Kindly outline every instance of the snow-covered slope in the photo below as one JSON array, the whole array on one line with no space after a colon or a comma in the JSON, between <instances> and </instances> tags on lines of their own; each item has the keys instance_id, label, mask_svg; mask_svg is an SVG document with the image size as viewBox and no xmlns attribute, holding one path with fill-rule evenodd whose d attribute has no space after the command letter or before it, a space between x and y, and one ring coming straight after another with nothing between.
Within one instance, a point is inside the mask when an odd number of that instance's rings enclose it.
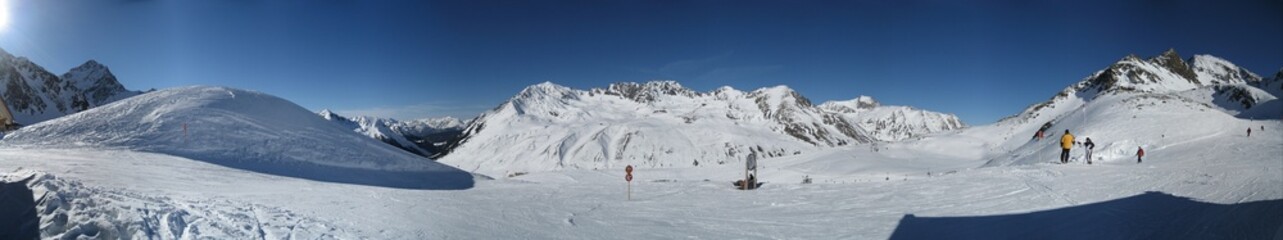
<instances>
[{"instance_id":1,"label":"snow-covered slope","mask_svg":"<svg viewBox=\"0 0 1283 240\"><path fill-rule=\"evenodd\" d=\"M986 131L995 130L992 134L1004 141L1001 147L1011 147L1022 144L1033 136L1040 126L1050 123L1057 130L1049 133L1054 134L1062 133L1064 127L1056 126L1059 119L1072 112L1081 110L1086 103L1104 95L1159 94L1171 94L1205 88L1204 92L1220 96L1228 102L1240 102L1244 107L1238 111L1246 110L1263 103L1271 97L1255 94L1246 94L1257 92L1245 89L1263 84L1256 75L1225 60L1208 55L1198 55L1191 59L1196 63L1185 63L1174 50L1168 50L1160 55L1144 61L1135 55L1130 55L1066 88L1047 101L1034 104L1019 113L1003 119L992 126L974 130ZM1226 72L1226 69L1236 69L1232 72ZM1200 102L1208 105L1214 102Z\"/></svg>"},{"instance_id":2,"label":"snow-covered slope","mask_svg":"<svg viewBox=\"0 0 1283 240\"><path fill-rule=\"evenodd\" d=\"M1221 128L1240 119L1278 119L1283 113L1275 95L1259 88L1261 81L1253 73L1240 69L1240 74L1218 74L1206 65L1235 66L1231 63L1208 55L1199 55L1193 59L1202 63L1191 68L1180 61L1176 52L1171 50L1145 61L1131 55L1065 89L1046 102L1034 104L1021 113L1002 120L994 124L970 128L958 134L984 140L992 155L988 166L1049 162L1059 158L1059 138L1067 129L1080 140L1090 136L1098 147L1096 156L1108 159L1134 155L1138 147L1170 145L1186 139L1201 138L1210 135L1246 131ZM1033 138L1038 129L1045 124L1050 125L1046 139L1038 142Z\"/></svg>"},{"instance_id":3,"label":"snow-covered slope","mask_svg":"<svg viewBox=\"0 0 1283 240\"><path fill-rule=\"evenodd\" d=\"M1210 55L1194 55L1189 62L1191 68L1195 72L1200 83L1205 84L1254 84L1262 81L1262 78L1246 69L1238 66L1226 60Z\"/></svg>"},{"instance_id":4,"label":"snow-covered slope","mask_svg":"<svg viewBox=\"0 0 1283 240\"><path fill-rule=\"evenodd\" d=\"M60 77L53 74L24 57L16 57L0 49L0 94L13 112L16 120L19 124L28 125L74 113L140 94L140 92L126 90L105 66L95 61L91 60L71 70Z\"/></svg>"},{"instance_id":5,"label":"snow-covered slope","mask_svg":"<svg viewBox=\"0 0 1283 240\"><path fill-rule=\"evenodd\" d=\"M413 155L358 134L330 122L288 101L262 93L221 87L184 87L152 92L75 114L23 128L8 135L0 143L9 146L37 148L67 148L124 149L169 154L264 173L318 180L395 187L457 189L471 187L472 174Z\"/></svg>"},{"instance_id":6,"label":"snow-covered slope","mask_svg":"<svg viewBox=\"0 0 1283 240\"><path fill-rule=\"evenodd\" d=\"M854 99L845 101L832 101L819 105L821 109L837 113L850 123L864 129L872 139L882 141L899 141L928 134L961 129L966 126L955 115L928 111L905 106L883 106L871 97L867 96L861 96Z\"/></svg>"}]
</instances>

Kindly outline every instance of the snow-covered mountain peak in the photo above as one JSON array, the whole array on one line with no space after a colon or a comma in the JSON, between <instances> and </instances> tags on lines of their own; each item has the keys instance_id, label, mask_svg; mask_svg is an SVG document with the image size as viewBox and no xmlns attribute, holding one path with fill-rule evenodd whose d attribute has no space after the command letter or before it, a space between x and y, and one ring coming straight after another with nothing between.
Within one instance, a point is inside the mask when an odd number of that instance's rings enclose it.
<instances>
[{"instance_id":1,"label":"snow-covered mountain peak","mask_svg":"<svg viewBox=\"0 0 1283 240\"><path fill-rule=\"evenodd\" d=\"M731 99L739 98L745 95L746 93L729 86L722 86L709 93L718 100L723 100L723 101Z\"/></svg>"},{"instance_id":2,"label":"snow-covered mountain peak","mask_svg":"<svg viewBox=\"0 0 1283 240\"><path fill-rule=\"evenodd\" d=\"M676 81L666 80L664 81L652 81L644 83L624 82L611 84L605 89L593 89L592 92L597 93L620 96L640 103L650 103L659 100L665 96L673 96L685 98L691 98L699 95L699 93L684 87Z\"/></svg>"},{"instance_id":3,"label":"snow-covered mountain peak","mask_svg":"<svg viewBox=\"0 0 1283 240\"><path fill-rule=\"evenodd\" d=\"M330 110L328 109L323 109L317 113L321 116L325 119L328 120L333 120L341 117Z\"/></svg>"},{"instance_id":4,"label":"snow-covered mountain peak","mask_svg":"<svg viewBox=\"0 0 1283 240\"><path fill-rule=\"evenodd\" d=\"M346 117L326 109L317 112L321 117L342 127L417 155L431 158L438 157L446 151L435 143L452 140L464 127L465 123L456 118L450 117L418 119L409 121L399 121L395 119L366 116L356 116Z\"/></svg>"},{"instance_id":5,"label":"snow-covered mountain peak","mask_svg":"<svg viewBox=\"0 0 1283 240\"><path fill-rule=\"evenodd\" d=\"M462 129L466 124L464 121L454 117L446 116L447 117L431 118L427 118L404 121L400 122L400 124L419 125L435 129Z\"/></svg>"},{"instance_id":6,"label":"snow-covered mountain peak","mask_svg":"<svg viewBox=\"0 0 1283 240\"><path fill-rule=\"evenodd\" d=\"M819 105L819 108L842 116L852 124L868 131L871 138L882 141L898 141L932 133L955 130L967 127L955 115L928 111L904 106L884 106L869 96L860 96L851 100L835 101L829 101Z\"/></svg>"},{"instance_id":7,"label":"snow-covered mountain peak","mask_svg":"<svg viewBox=\"0 0 1283 240\"><path fill-rule=\"evenodd\" d=\"M523 89L518 95L518 97L528 97L551 96L559 96L567 92L571 92L571 89L567 87L553 83L549 81L546 81L541 83L529 86Z\"/></svg>"},{"instance_id":8,"label":"snow-covered mountain peak","mask_svg":"<svg viewBox=\"0 0 1283 240\"><path fill-rule=\"evenodd\" d=\"M1096 93L1104 93L1116 91L1145 92L1169 92L1182 91L1196 88L1205 84L1198 80L1198 76L1190 67L1174 50L1169 50L1163 54L1143 61L1133 55L1127 56L1103 70L1099 71L1085 79L1078 84L1071 86L1059 95L1067 95L1072 92L1089 91L1086 97L1094 97Z\"/></svg>"},{"instance_id":9,"label":"snow-covered mountain peak","mask_svg":"<svg viewBox=\"0 0 1283 240\"><path fill-rule=\"evenodd\" d=\"M62 75L61 78L79 89L84 91L87 99L92 105L100 105L126 97L131 96L136 94L128 94L122 95L121 92L128 92L106 66L94 60L90 60L85 63L72 69L68 72Z\"/></svg>"},{"instance_id":10,"label":"snow-covered mountain peak","mask_svg":"<svg viewBox=\"0 0 1283 240\"><path fill-rule=\"evenodd\" d=\"M844 113L850 113L867 110L878 108L881 104L871 97L862 95L849 100L833 101L828 101L819 105L820 108L830 111Z\"/></svg>"},{"instance_id":11,"label":"snow-covered mountain peak","mask_svg":"<svg viewBox=\"0 0 1283 240\"><path fill-rule=\"evenodd\" d=\"M1199 81L1204 84L1238 84L1245 83L1254 84L1259 82L1263 79L1258 75L1244 68L1238 66L1226 60L1210 55L1196 55L1191 58L1189 62Z\"/></svg>"},{"instance_id":12,"label":"snow-covered mountain peak","mask_svg":"<svg viewBox=\"0 0 1283 240\"><path fill-rule=\"evenodd\" d=\"M106 70L106 66L95 60L91 59L74 68L70 71L87 71L102 70Z\"/></svg>"},{"instance_id":13,"label":"snow-covered mountain peak","mask_svg":"<svg viewBox=\"0 0 1283 240\"><path fill-rule=\"evenodd\" d=\"M869 96L860 96L853 100L855 100L858 108L867 109L875 108L881 105L880 104L879 102L878 102L873 98Z\"/></svg>"},{"instance_id":14,"label":"snow-covered mountain peak","mask_svg":"<svg viewBox=\"0 0 1283 240\"><path fill-rule=\"evenodd\" d=\"M809 107L813 106L810 100L806 98L791 88L785 85L780 85L778 86L762 88L749 93L750 97L755 98L759 105L768 105L772 109L783 106L790 105L794 105L804 107Z\"/></svg>"},{"instance_id":15,"label":"snow-covered mountain peak","mask_svg":"<svg viewBox=\"0 0 1283 240\"><path fill-rule=\"evenodd\" d=\"M863 129L851 123L863 122L813 106L810 100L787 86L766 87L746 93L730 87L722 87L706 93L698 93L671 81L654 81L645 83L618 83L585 91L545 83L528 87L511 100L473 120L463 132L459 144L440 160L467 169L500 176L524 172L569 168L602 168L621 167L624 163L654 167L722 165L742 161L754 152L764 159L853 144L867 143L880 140L893 141L923 134L962 127L953 115L931 113L905 107L888 108L891 114L881 115L870 123L876 130ZM871 98L864 97L864 105L875 105ZM866 131L887 131L887 133L866 133Z\"/></svg>"},{"instance_id":16,"label":"snow-covered mountain peak","mask_svg":"<svg viewBox=\"0 0 1283 240\"><path fill-rule=\"evenodd\" d=\"M54 74L23 57L16 57L0 50L0 94L13 112L18 123L28 125L88 109L139 94L139 92L126 90L104 65L92 60L60 76Z\"/></svg>"}]
</instances>

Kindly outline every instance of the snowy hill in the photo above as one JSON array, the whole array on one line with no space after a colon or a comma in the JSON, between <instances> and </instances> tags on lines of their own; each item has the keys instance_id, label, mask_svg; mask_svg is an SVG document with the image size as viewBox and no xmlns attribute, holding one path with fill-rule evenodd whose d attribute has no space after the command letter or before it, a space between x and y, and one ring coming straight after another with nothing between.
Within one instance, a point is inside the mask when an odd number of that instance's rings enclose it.
<instances>
[{"instance_id":1,"label":"snowy hill","mask_svg":"<svg viewBox=\"0 0 1283 240\"><path fill-rule=\"evenodd\" d=\"M185 87L152 92L75 114L23 128L5 137L0 144L28 148L73 148L122 149L169 154L247 170L279 175L326 181L412 188L466 188L471 186L472 175L405 152L338 126L288 101L262 93L221 87Z\"/></svg>"},{"instance_id":2,"label":"snowy hill","mask_svg":"<svg viewBox=\"0 0 1283 240\"><path fill-rule=\"evenodd\" d=\"M881 141L899 141L932 133L951 131L966 127L955 115L928 111L905 106L883 106L871 97L861 96L854 99L845 101L830 101L820 105L821 109L839 114L851 124L864 129L873 139Z\"/></svg>"},{"instance_id":3,"label":"snowy hill","mask_svg":"<svg viewBox=\"0 0 1283 240\"><path fill-rule=\"evenodd\" d=\"M1271 92L1258 88L1264 82L1255 74L1237 67L1227 61L1209 55L1198 55L1187 65L1172 49L1158 56L1145 61L1131 55L1065 89L1046 102L1034 104L1024 111L993 124L965 130L959 134L985 140L993 155L987 166L1049 162L1059 157L1059 137L1067 129L1081 140L1089 136L1098 144L1097 156L1107 159L1118 159L1135 154L1137 147L1162 146L1193 138L1202 138L1211 135L1242 132L1249 125L1231 124L1246 119L1277 119L1283 116L1283 107ZM1050 126L1047 140L1032 141L1037 130L1045 124ZM1236 69L1228 74L1224 69Z\"/></svg>"},{"instance_id":4,"label":"snowy hill","mask_svg":"<svg viewBox=\"0 0 1283 240\"><path fill-rule=\"evenodd\" d=\"M478 117L466 128L461 144L440 161L469 170L500 176L527 172L571 168L591 169L615 168L628 164L652 167L702 167L740 163L751 154L769 158L800 154L821 149L882 140L899 140L913 135L959 128L962 124L950 116L901 107L876 107L872 110L846 113L813 106L810 100L785 85L744 92L728 87L702 93L688 89L673 81L655 81L644 83L617 83L604 88L577 90L549 83L530 86L497 108Z\"/></svg>"},{"instance_id":5,"label":"snowy hill","mask_svg":"<svg viewBox=\"0 0 1283 240\"><path fill-rule=\"evenodd\" d=\"M91 60L60 76L55 75L24 57L16 57L0 49L0 94L13 112L18 123L28 125L74 113L140 94L140 92L126 90L105 66L95 61Z\"/></svg>"}]
</instances>

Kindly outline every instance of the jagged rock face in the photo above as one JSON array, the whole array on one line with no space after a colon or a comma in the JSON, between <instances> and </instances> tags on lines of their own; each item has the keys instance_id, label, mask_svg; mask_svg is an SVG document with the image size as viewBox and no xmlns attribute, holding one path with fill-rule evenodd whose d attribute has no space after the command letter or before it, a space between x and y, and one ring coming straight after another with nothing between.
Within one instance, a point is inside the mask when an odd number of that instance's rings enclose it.
<instances>
[{"instance_id":1,"label":"jagged rock face","mask_svg":"<svg viewBox=\"0 0 1283 240\"><path fill-rule=\"evenodd\" d=\"M1240 85L1220 85L1216 86L1212 86L1212 88L1216 98L1223 98L1230 102L1241 104L1242 109L1250 109L1258 104L1262 101L1250 91L1248 86Z\"/></svg>"},{"instance_id":2,"label":"jagged rock face","mask_svg":"<svg viewBox=\"0 0 1283 240\"><path fill-rule=\"evenodd\" d=\"M1180 76L1194 84L1202 84L1198 79L1197 74L1191 69L1189 65L1185 63L1179 55L1174 49L1170 49L1159 56L1150 59L1149 62L1161 66L1165 69Z\"/></svg>"},{"instance_id":3,"label":"jagged rock face","mask_svg":"<svg viewBox=\"0 0 1283 240\"><path fill-rule=\"evenodd\" d=\"M75 83L76 87L82 90L87 98L88 103L95 106L102 105L117 100L121 97L119 93L128 91L124 86L120 84L115 76L110 71L107 67L95 61L91 60L75 68L64 74L60 77L70 83Z\"/></svg>"},{"instance_id":4,"label":"jagged rock face","mask_svg":"<svg viewBox=\"0 0 1283 240\"><path fill-rule=\"evenodd\" d=\"M140 92L126 90L109 71L106 67L92 60L72 70L60 77L49 72L25 58L14 56L0 49L0 91L18 123L28 125L74 113L122 99L140 94Z\"/></svg>"},{"instance_id":5,"label":"jagged rock face","mask_svg":"<svg viewBox=\"0 0 1283 240\"><path fill-rule=\"evenodd\" d=\"M634 83L617 83L609 85L606 89L594 89L593 92L603 94L619 96L638 102L646 103L656 101L658 97L669 96L692 97L700 95L694 91L683 87L675 81L654 81L642 84Z\"/></svg>"}]
</instances>

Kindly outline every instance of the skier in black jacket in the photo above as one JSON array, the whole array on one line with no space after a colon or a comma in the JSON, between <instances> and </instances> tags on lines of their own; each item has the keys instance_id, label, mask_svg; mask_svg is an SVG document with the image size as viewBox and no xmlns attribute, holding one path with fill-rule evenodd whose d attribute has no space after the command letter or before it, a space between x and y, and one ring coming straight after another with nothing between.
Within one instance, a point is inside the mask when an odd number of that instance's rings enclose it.
<instances>
[{"instance_id":1,"label":"skier in black jacket","mask_svg":"<svg viewBox=\"0 0 1283 240\"><path fill-rule=\"evenodd\" d=\"M1086 155L1088 165L1092 164L1092 152L1095 145L1089 137L1085 140L1084 146L1087 148Z\"/></svg>"}]
</instances>

